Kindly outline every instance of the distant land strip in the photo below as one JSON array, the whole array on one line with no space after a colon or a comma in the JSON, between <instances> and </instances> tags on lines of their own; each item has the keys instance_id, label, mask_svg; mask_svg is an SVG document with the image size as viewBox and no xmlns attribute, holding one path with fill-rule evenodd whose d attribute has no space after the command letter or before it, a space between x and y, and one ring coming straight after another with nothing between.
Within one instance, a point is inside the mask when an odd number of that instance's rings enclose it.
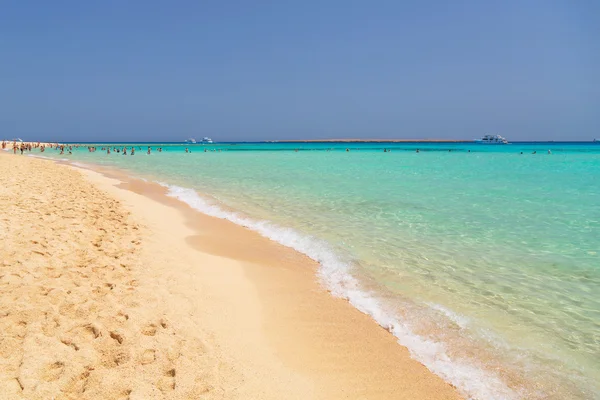
<instances>
[{"instance_id":1,"label":"distant land strip","mask_svg":"<svg viewBox=\"0 0 600 400\"><path fill-rule=\"evenodd\" d=\"M450 143L457 143L472 142L473 140L440 139L312 139L310 140L277 140L272 142L285 143L290 143L299 142L303 143L326 142L358 143L381 142L392 142L396 143L409 142L427 142Z\"/></svg>"}]
</instances>

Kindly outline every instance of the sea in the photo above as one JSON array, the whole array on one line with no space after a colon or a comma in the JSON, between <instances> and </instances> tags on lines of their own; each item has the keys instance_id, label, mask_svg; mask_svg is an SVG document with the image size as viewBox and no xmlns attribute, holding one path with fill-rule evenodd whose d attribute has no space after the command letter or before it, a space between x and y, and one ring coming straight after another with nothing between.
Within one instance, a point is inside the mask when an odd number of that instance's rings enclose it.
<instances>
[{"instance_id":1,"label":"sea","mask_svg":"<svg viewBox=\"0 0 600 400\"><path fill-rule=\"evenodd\" d=\"M134 176L167 186L169 195L189 204L198 211L242 225L320 262L318 278L334 296L342 297L391 332L416 360L459 389L467 399L600 399L600 143L513 143L505 146L467 143L226 143L204 144L159 143L89 143L62 155L52 148L41 155L80 164L116 167ZM128 155L100 150L110 145L111 149L128 146ZM88 152L87 145L98 147L95 153ZM129 155L131 146L136 146L135 156Z\"/></svg>"}]
</instances>

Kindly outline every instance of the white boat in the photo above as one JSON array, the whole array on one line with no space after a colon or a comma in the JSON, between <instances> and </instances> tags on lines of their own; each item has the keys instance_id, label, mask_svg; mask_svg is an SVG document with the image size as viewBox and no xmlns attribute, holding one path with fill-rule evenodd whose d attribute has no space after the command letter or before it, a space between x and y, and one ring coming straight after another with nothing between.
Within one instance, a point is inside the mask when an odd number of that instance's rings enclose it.
<instances>
[{"instance_id":1,"label":"white boat","mask_svg":"<svg viewBox=\"0 0 600 400\"><path fill-rule=\"evenodd\" d=\"M193 144L197 143L195 139L193 138L187 138L189 139L185 140L185 143L189 143Z\"/></svg>"},{"instance_id":2,"label":"white boat","mask_svg":"<svg viewBox=\"0 0 600 400\"><path fill-rule=\"evenodd\" d=\"M213 142L213 140L212 139L208 137L204 137L201 142L201 143L206 144L212 144Z\"/></svg>"},{"instance_id":3,"label":"white boat","mask_svg":"<svg viewBox=\"0 0 600 400\"><path fill-rule=\"evenodd\" d=\"M499 135L485 135L481 139L477 139L476 138L475 143L484 144L509 144L509 143L506 138L503 137Z\"/></svg>"}]
</instances>

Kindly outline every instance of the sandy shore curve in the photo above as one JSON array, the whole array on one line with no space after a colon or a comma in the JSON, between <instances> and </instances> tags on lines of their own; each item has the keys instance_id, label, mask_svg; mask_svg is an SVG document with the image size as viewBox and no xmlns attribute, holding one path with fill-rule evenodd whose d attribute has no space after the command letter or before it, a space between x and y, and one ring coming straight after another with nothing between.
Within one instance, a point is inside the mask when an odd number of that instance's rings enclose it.
<instances>
[{"instance_id":1,"label":"sandy shore curve","mask_svg":"<svg viewBox=\"0 0 600 400\"><path fill-rule=\"evenodd\" d=\"M165 195L164 188L127 177L103 174L20 155L0 154L0 256L0 391L6 399L410 399L461 399L455 389L414 360L392 335L343 300L331 297L315 278L316 264L302 255L232 223L206 216Z\"/></svg>"}]
</instances>

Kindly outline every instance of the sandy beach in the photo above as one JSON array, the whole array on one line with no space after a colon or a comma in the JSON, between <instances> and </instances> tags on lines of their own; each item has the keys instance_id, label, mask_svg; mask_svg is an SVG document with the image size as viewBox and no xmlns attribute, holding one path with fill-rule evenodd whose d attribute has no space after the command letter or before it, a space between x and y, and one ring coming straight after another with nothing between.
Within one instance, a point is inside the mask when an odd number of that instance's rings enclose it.
<instances>
[{"instance_id":1,"label":"sandy beach","mask_svg":"<svg viewBox=\"0 0 600 400\"><path fill-rule=\"evenodd\" d=\"M392 335L342 299L332 297L317 281L315 261L232 223L201 214L167 195L162 187L108 171L98 172L19 155L0 154L0 216L0 390L3 399L428 399L461 399L455 389L414 360Z\"/></svg>"}]
</instances>

